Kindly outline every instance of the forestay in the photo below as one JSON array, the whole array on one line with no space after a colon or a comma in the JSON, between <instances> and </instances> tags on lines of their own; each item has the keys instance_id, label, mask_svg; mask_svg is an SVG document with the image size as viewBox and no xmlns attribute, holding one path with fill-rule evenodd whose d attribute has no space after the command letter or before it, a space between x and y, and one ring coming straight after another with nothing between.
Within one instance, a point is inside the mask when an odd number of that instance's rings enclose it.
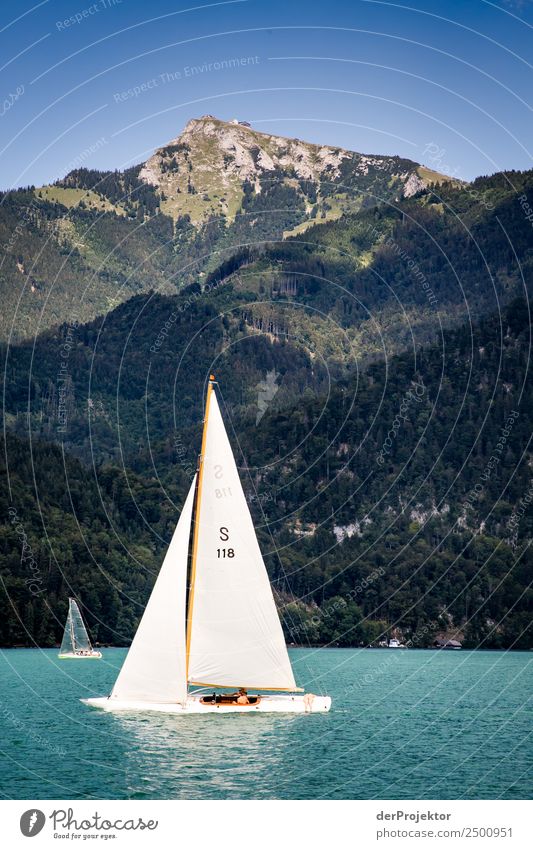
<instances>
[{"instance_id":1,"label":"forestay","mask_svg":"<svg viewBox=\"0 0 533 849\"><path fill-rule=\"evenodd\" d=\"M165 703L186 702L187 692L185 661L185 618L187 562L196 478L193 481L158 577L129 651L111 694L112 699Z\"/></svg>"},{"instance_id":2,"label":"forestay","mask_svg":"<svg viewBox=\"0 0 533 849\"><path fill-rule=\"evenodd\" d=\"M245 687L252 689L276 689L294 691L296 687L268 577L214 390L210 384L206 413L205 445L200 476L195 521L199 524L196 532L191 595L189 603L189 641L188 678L191 683L214 686Z\"/></svg>"}]
</instances>

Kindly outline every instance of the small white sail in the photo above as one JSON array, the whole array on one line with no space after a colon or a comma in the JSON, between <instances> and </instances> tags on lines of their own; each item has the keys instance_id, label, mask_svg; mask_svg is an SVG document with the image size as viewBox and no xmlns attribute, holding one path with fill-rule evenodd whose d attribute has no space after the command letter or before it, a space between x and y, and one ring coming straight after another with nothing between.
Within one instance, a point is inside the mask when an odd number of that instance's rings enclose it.
<instances>
[{"instance_id":1,"label":"small white sail","mask_svg":"<svg viewBox=\"0 0 533 849\"><path fill-rule=\"evenodd\" d=\"M60 654L67 654L82 651L91 651L92 647L77 603L73 598L69 598L69 609L63 637L60 649Z\"/></svg>"},{"instance_id":2,"label":"small white sail","mask_svg":"<svg viewBox=\"0 0 533 849\"><path fill-rule=\"evenodd\" d=\"M185 614L187 562L196 478L194 478L169 547L144 613L111 695L111 699L167 703L186 703L187 689L185 665Z\"/></svg>"},{"instance_id":3,"label":"small white sail","mask_svg":"<svg viewBox=\"0 0 533 849\"><path fill-rule=\"evenodd\" d=\"M195 547L189 604L189 639L188 678L191 683L257 689L296 690L296 686L270 584L214 390L210 385L206 413L205 441L195 520Z\"/></svg>"}]
</instances>

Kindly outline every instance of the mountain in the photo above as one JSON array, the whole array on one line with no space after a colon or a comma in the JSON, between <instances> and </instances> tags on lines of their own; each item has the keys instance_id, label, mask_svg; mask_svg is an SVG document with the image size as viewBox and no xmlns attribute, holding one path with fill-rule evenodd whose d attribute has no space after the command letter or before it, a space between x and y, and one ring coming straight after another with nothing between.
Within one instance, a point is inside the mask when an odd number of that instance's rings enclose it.
<instances>
[{"instance_id":1,"label":"mountain","mask_svg":"<svg viewBox=\"0 0 533 849\"><path fill-rule=\"evenodd\" d=\"M254 130L248 122L226 121L208 115L190 121L178 137L157 151L140 170L139 179L154 187L162 198L161 210L175 220L186 215L197 226L213 217L233 222L238 214L263 214L277 201L297 218L304 221L335 218L348 211L354 212L365 202L369 204L390 198L410 197L428 185L430 179L446 179L410 160L387 156L365 155L335 147L312 144L301 140L281 137Z\"/></svg>"},{"instance_id":2,"label":"mountain","mask_svg":"<svg viewBox=\"0 0 533 849\"><path fill-rule=\"evenodd\" d=\"M7 426L21 435L60 441L85 462L120 461L136 468L139 457L160 441L171 451L176 434L201 420L201 386L208 369L215 368L237 421L253 422L258 414L258 389L276 374L276 408L291 408L295 397L320 397L330 386L379 361L410 350L413 356L442 337L443 330L482 320L525 291L532 292L533 268L530 225L509 182L533 202L533 172L479 178L470 189L445 186L384 207L369 208L310 228L304 236L240 249L194 283L173 294L138 294L91 323L69 323L40 334L34 340L0 348L7 374L4 414ZM59 420L67 417L67 428Z\"/></svg>"},{"instance_id":3,"label":"mountain","mask_svg":"<svg viewBox=\"0 0 533 849\"><path fill-rule=\"evenodd\" d=\"M530 499L532 381L529 361L531 304L519 299L478 323L445 332L440 344L419 350L416 361L406 353L369 366L365 373L342 380L319 396L303 394L281 408L275 403L279 374L261 383L257 417L239 421L238 406L222 405L289 641L348 645L364 644L385 634L402 635L416 646L430 645L436 635L459 635L467 646L530 648L533 596L530 589L532 520L526 509ZM53 644L59 640L69 593L81 596L95 638L121 644L131 639L195 467L200 421L187 425L191 397L200 395L197 376L190 373L189 397L177 399L176 430L140 451L128 442L128 455L136 470L107 462L86 466L59 446L9 433L3 451L10 490L0 494L0 572L4 590L0 602L0 644ZM138 414L130 413L119 436L124 436ZM222 379L222 398L231 385L230 371ZM98 443L98 420L93 420L93 433Z\"/></svg>"},{"instance_id":4,"label":"mountain","mask_svg":"<svg viewBox=\"0 0 533 849\"><path fill-rule=\"evenodd\" d=\"M301 232L310 222L333 220L367 206L411 196L434 180L447 180L407 159L358 153L260 133L241 123L225 122L208 116L190 121L181 134L143 163L123 172L77 169L52 185L0 194L0 242L4 247L0 273L0 290L5 308L0 317L0 338L23 339L68 320L84 322L107 312L136 293L152 290L172 294L215 268L240 245L282 238L284 234Z\"/></svg>"},{"instance_id":5,"label":"mountain","mask_svg":"<svg viewBox=\"0 0 533 849\"><path fill-rule=\"evenodd\" d=\"M461 633L467 644L530 648L531 597L527 578L533 529L525 509L529 501L531 383L529 357L533 256L528 210L533 207L533 172L502 172L460 185L396 157L367 156L262 134L245 125L207 117L190 122L180 136L144 163L121 173L77 170L55 185L5 194L0 205L1 265L0 353L5 379L3 418L8 489L0 495L0 568L5 594L0 603L0 642L53 644L59 636L69 594L82 595L94 636L118 644L131 638L196 463L206 374L215 370L236 453L243 450L242 473L290 640L363 645L385 632L430 643L435 635Z\"/></svg>"}]
</instances>

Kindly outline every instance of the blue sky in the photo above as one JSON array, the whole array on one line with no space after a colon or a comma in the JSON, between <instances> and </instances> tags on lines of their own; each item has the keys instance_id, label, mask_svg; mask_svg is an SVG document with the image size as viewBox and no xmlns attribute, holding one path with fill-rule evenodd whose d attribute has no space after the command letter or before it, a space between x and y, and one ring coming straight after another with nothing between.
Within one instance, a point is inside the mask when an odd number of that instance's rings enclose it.
<instances>
[{"instance_id":1,"label":"blue sky","mask_svg":"<svg viewBox=\"0 0 533 849\"><path fill-rule=\"evenodd\" d=\"M503 169L532 168L533 126L531 106L533 45L533 1L408 2L402 4L373 0L306 2L299 0L241 0L219 3L124 0L22 0L3 4L0 13L1 78L0 131L0 188L52 182L76 164L102 169L121 169L146 158L155 148L176 137L189 119L206 113L249 120L256 129L370 153L399 154L465 179Z\"/></svg>"}]
</instances>

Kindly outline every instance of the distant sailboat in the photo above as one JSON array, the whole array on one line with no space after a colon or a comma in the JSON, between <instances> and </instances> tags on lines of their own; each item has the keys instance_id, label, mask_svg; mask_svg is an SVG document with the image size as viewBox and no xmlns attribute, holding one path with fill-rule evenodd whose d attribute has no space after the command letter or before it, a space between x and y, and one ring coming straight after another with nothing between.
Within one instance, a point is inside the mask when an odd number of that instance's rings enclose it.
<instances>
[{"instance_id":1,"label":"distant sailboat","mask_svg":"<svg viewBox=\"0 0 533 849\"><path fill-rule=\"evenodd\" d=\"M212 375L208 385L201 451L197 475L193 481L158 577L129 651L109 697L83 699L83 703L110 711L145 710L180 714L242 712L324 712L330 710L331 698L306 694L296 686L271 588L214 389L215 380ZM240 689L242 693L208 694L188 691L189 684L212 689L229 688ZM187 573L191 535L192 553L188 600L186 591ZM269 691L268 695L251 695L249 691Z\"/></svg>"},{"instance_id":2,"label":"distant sailboat","mask_svg":"<svg viewBox=\"0 0 533 849\"><path fill-rule=\"evenodd\" d=\"M74 598L69 598L69 609L63 637L58 658L63 659L98 659L102 657L101 652L93 649L77 603Z\"/></svg>"}]
</instances>

